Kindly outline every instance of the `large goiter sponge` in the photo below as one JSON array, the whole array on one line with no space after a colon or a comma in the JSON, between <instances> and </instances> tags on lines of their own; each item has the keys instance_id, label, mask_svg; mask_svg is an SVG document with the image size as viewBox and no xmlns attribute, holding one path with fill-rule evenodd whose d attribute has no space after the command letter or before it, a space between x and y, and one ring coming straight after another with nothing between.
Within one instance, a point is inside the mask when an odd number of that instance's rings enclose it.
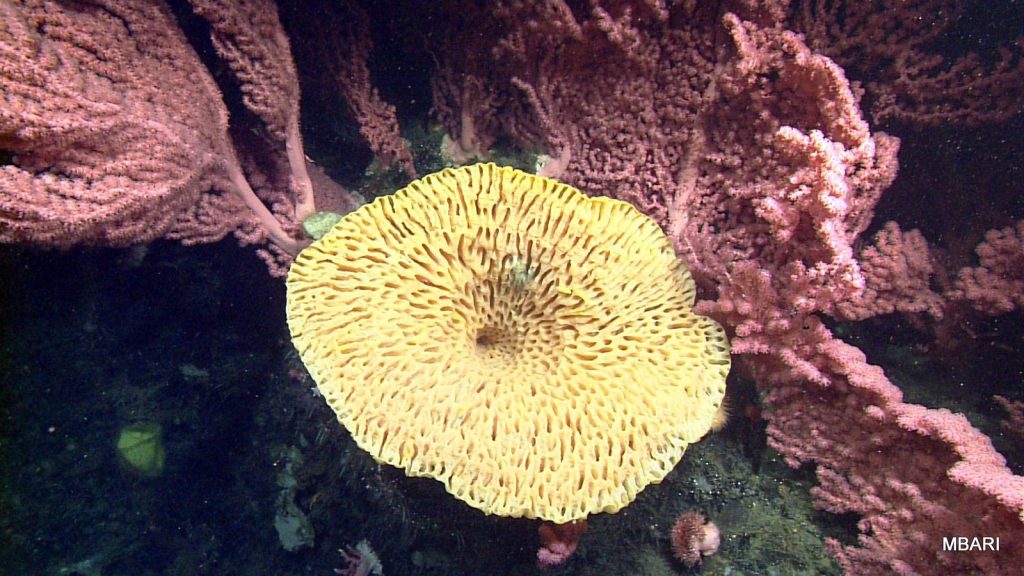
<instances>
[{"instance_id":1,"label":"large goiter sponge","mask_svg":"<svg viewBox=\"0 0 1024 576\"><path fill-rule=\"evenodd\" d=\"M296 258L287 280L287 314L293 342L325 398L359 445L379 461L403 468L409 475L435 477L455 496L490 514L539 518L560 523L626 507L647 484L658 482L678 463L688 445L704 436L723 398L730 361L727 337L715 321L692 313L695 285L657 224L626 203L605 198L590 198L568 185L508 168L485 164L434 173L353 212Z\"/></svg>"}]
</instances>

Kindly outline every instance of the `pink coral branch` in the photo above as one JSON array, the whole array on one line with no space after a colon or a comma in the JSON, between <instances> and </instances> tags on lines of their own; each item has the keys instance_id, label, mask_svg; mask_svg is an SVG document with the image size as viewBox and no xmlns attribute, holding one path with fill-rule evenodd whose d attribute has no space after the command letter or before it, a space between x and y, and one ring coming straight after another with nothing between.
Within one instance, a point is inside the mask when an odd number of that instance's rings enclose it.
<instances>
[{"instance_id":1,"label":"pink coral branch","mask_svg":"<svg viewBox=\"0 0 1024 576\"><path fill-rule=\"evenodd\" d=\"M509 30L491 51L479 50L509 80L492 84L500 95L527 104L501 126L505 134L533 137L532 143L569 159L560 176L588 192L627 200L663 225L707 295L717 293L717 300L702 303L697 310L717 316L732 332L733 351L753 372L764 394L771 441L792 466L816 462L821 486L814 493L821 509L861 515L859 546L829 545L850 574L1010 572L1024 557L1024 546L1015 535L1024 530L1024 479L1013 475L988 441L961 416L904 403L900 391L858 349L833 337L820 316L861 318L888 311L942 313L946 297L932 291L927 246L920 234L886 226L866 250L853 249L871 222L876 202L896 177L898 138L872 131L860 112L860 94L833 60L809 48L800 35L785 29L786 3L734 3L735 13L718 14L713 3L676 3L663 15L646 2L592 2L589 10L571 10L566 3L508 3L494 14ZM1012 289L1018 265L1008 266L1018 232L993 235L984 251L982 266ZM970 553L958 556L942 552L942 536L1000 536L1007 546L1000 554Z\"/></svg>"},{"instance_id":2,"label":"pink coral branch","mask_svg":"<svg viewBox=\"0 0 1024 576\"><path fill-rule=\"evenodd\" d=\"M940 126L956 123L970 125L997 123L1021 114L1024 104L1024 35L988 54L970 53L949 57L940 42L967 12L968 4L955 0L923 0L912 2L901 0L806 0L793 3L792 26L806 34L810 46L833 59L864 81L873 118L878 122L898 120L921 126Z\"/></svg>"},{"instance_id":3,"label":"pink coral branch","mask_svg":"<svg viewBox=\"0 0 1024 576\"><path fill-rule=\"evenodd\" d=\"M878 315L895 313L914 314L925 313L936 319L941 319L944 315L945 300L940 294L932 290L930 284L935 271L927 242L919 231L902 232L896 223L890 221L875 235L875 243L862 250L859 256L860 267L865 281L865 288L863 292L838 305L838 313L843 319L860 320Z\"/></svg>"},{"instance_id":4,"label":"pink coral branch","mask_svg":"<svg viewBox=\"0 0 1024 576\"><path fill-rule=\"evenodd\" d=\"M354 21L346 28L347 32L342 35L345 51L338 50L332 55L336 66L335 75L358 125L361 134L381 163L385 166L397 165L403 169L409 178L415 178L417 174L408 145L401 135L395 107L384 100L372 83L368 63L372 49L369 19L365 11L354 4L351 8Z\"/></svg>"},{"instance_id":5,"label":"pink coral branch","mask_svg":"<svg viewBox=\"0 0 1024 576\"><path fill-rule=\"evenodd\" d=\"M287 159L292 171L295 202L295 218L299 223L316 211L312 186L306 167L299 125L300 90L297 75L292 58L290 44L279 21L276 6L272 0L250 0L230 2L201 0L189 0L196 12L210 23L212 40L218 52L231 68L242 85L244 104L265 122L273 135L285 144Z\"/></svg>"},{"instance_id":6,"label":"pink coral branch","mask_svg":"<svg viewBox=\"0 0 1024 576\"><path fill-rule=\"evenodd\" d=\"M792 309L782 282L753 262L742 267L714 304L706 303L700 308L737 327L732 349L742 355L766 394L769 441L792 466L815 462L820 485L813 490L816 506L834 513L857 513L860 517L857 547L830 541L829 547L849 574L932 573L933 567L962 572L1002 573L1024 557L1024 544L1017 540L1024 521L1024 479L1011 473L986 436L975 430L963 416L902 402L902 395L879 367L868 364L862 351L835 338L816 316L789 315L778 311ZM999 554L943 552L942 537L997 537L1006 543Z\"/></svg>"},{"instance_id":7,"label":"pink coral branch","mask_svg":"<svg viewBox=\"0 0 1024 576\"><path fill-rule=\"evenodd\" d=\"M1024 448L1024 401L1012 401L1002 396L996 396L992 397L1006 412L1007 416L1001 423L1001 427L1005 434L1009 436L1018 447Z\"/></svg>"},{"instance_id":8,"label":"pink coral branch","mask_svg":"<svg viewBox=\"0 0 1024 576\"><path fill-rule=\"evenodd\" d=\"M553 524L549 522L543 522L538 529L541 540L541 546L537 552L537 566L542 569L550 569L564 564L574 553L580 540L586 532L588 525L585 520L563 524Z\"/></svg>"},{"instance_id":9,"label":"pink coral branch","mask_svg":"<svg viewBox=\"0 0 1024 576\"><path fill-rule=\"evenodd\" d=\"M162 3L106 0L73 8L49 2L3 3L0 7L0 70L6 91L0 103L0 146L14 154L13 163L0 168L0 241L65 247L80 243L122 246L167 237L189 244L215 241L232 232L245 236L245 242L274 242L283 260L302 246L291 232L308 194L302 186L293 197L280 189L264 191L261 198L249 186L229 134L227 113L217 86L177 26L175 18ZM247 31L218 44L242 77L250 104L266 113L267 123L286 136L293 177L308 182L301 147L297 147L297 86L288 53L274 53L285 42L272 5L259 4L271 11L244 11L239 6L218 3L218 9L240 8L236 18L215 21L215 31L236 25ZM272 52L282 73L272 81L256 79L269 68L260 58ZM245 29L245 18L256 19Z\"/></svg>"},{"instance_id":10,"label":"pink coral branch","mask_svg":"<svg viewBox=\"0 0 1024 576\"><path fill-rule=\"evenodd\" d=\"M976 249L980 266L960 269L953 288L947 295L950 299L967 301L974 309L989 315L1000 315L1024 307L1024 219L1013 226L987 232L984 240Z\"/></svg>"}]
</instances>

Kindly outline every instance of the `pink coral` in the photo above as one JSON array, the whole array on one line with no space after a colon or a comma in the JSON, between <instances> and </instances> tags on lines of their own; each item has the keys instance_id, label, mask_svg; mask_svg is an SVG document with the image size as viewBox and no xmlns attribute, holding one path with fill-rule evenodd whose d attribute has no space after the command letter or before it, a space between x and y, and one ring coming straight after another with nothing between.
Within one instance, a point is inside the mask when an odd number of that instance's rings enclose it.
<instances>
[{"instance_id":1,"label":"pink coral","mask_svg":"<svg viewBox=\"0 0 1024 576\"><path fill-rule=\"evenodd\" d=\"M838 313L843 319L858 320L882 314L901 313L925 313L936 319L942 319L944 312L945 300L942 295L932 290L931 283L935 269L932 263L930 249L922 234L916 230L903 232L895 222L889 222L875 235L875 243L863 249L858 258L865 285L864 291L839 304Z\"/></svg>"},{"instance_id":2,"label":"pink coral","mask_svg":"<svg viewBox=\"0 0 1024 576\"><path fill-rule=\"evenodd\" d=\"M947 296L952 299L967 301L972 307L981 312L990 315L1003 314L1024 307L1024 219L1014 226L987 232L984 241L975 249L980 263L979 267L965 268L959 271L954 287Z\"/></svg>"},{"instance_id":3,"label":"pink coral","mask_svg":"<svg viewBox=\"0 0 1024 576\"><path fill-rule=\"evenodd\" d=\"M537 553L537 566L543 569L549 569L564 564L574 553L580 539L587 530L587 521L577 521L566 524L554 524L547 522L542 523L538 529L542 543Z\"/></svg>"},{"instance_id":4,"label":"pink coral","mask_svg":"<svg viewBox=\"0 0 1024 576\"><path fill-rule=\"evenodd\" d=\"M805 0L793 3L791 22L794 28L805 33L810 46L835 60L864 82L869 108L876 123L897 120L918 125L947 126L951 123L969 125L1003 122L1018 114L1024 104L1024 35L984 53L974 52L952 55L943 44L962 22L972 17L967 3L956 0L920 0L912 2L901 0Z\"/></svg>"},{"instance_id":5,"label":"pink coral","mask_svg":"<svg viewBox=\"0 0 1024 576\"><path fill-rule=\"evenodd\" d=\"M733 351L750 355L743 358L764 391L770 444L782 453L792 466L815 462L820 485L813 490L816 506L834 513L858 513L861 533L857 546L829 542L831 550L849 574L926 573L937 565L947 571L1000 573L1024 556L1024 546L1015 537L1024 522L1024 479L1011 473L987 437L972 427L963 416L904 403L901 391L888 380L881 368L868 364L862 351L835 338L819 319L811 315L780 321L779 311L787 308L787 294L774 288L771 274L751 264L736 275L715 304L701 307L737 328ZM999 556L979 552L956 554L941 551L943 536L998 537L1007 543Z\"/></svg>"},{"instance_id":6,"label":"pink coral","mask_svg":"<svg viewBox=\"0 0 1024 576\"><path fill-rule=\"evenodd\" d=\"M243 243L273 244L263 253L277 272L303 244L296 236L296 224L314 210L313 193L298 132L298 84L288 45L273 4L267 0L243 3L194 1L197 12L209 19L215 46L240 79L247 104L283 143L291 177L282 187L253 189L228 131L228 114L216 84L178 27L174 15L161 3L102 0L87 6L71 7L49 2L4 3L0 8L0 65L5 91L0 107L0 145L14 154L13 163L0 169L0 241L62 247L80 244L124 246L164 237L190 244L212 242L234 232Z\"/></svg>"},{"instance_id":7,"label":"pink coral","mask_svg":"<svg viewBox=\"0 0 1024 576\"><path fill-rule=\"evenodd\" d=\"M853 248L870 224L878 198L896 177L898 139L871 130L860 111L859 91L852 87L843 69L786 28L786 3L733 3L723 15L704 3L594 2L581 11L559 4L510 3L494 13L508 30L492 51L478 51L511 80L492 85L497 92L526 104L500 127L512 138L543 147L561 161L561 176L591 194L610 195L630 202L662 224L706 294L718 297L699 306L731 328L733 351L755 376L764 395L771 442L792 466L816 462L821 483L814 496L822 509L861 515L859 544L830 546L849 574L1011 571L1024 552L1013 536L1024 528L1024 479L1013 475L985 437L958 415L904 403L899 389L857 349L834 337L821 316L861 318L889 311L942 314L943 295L932 292L926 245L920 234L884 227L873 246L859 253ZM942 536L999 535L1007 545L1000 555L942 553ZM1013 267L1001 266L1014 242L1007 232L991 238L981 266L1013 287Z\"/></svg>"}]
</instances>

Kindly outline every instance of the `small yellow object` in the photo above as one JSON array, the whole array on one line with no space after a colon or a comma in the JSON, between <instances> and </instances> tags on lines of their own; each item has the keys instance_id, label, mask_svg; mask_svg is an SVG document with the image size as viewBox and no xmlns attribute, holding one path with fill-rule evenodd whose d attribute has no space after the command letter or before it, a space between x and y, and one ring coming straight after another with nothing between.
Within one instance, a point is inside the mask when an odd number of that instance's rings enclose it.
<instances>
[{"instance_id":1,"label":"small yellow object","mask_svg":"<svg viewBox=\"0 0 1024 576\"><path fill-rule=\"evenodd\" d=\"M575 316L585 316L592 311L592 306L589 299L581 292L566 286L559 285L555 287L558 293L576 298L577 301L573 308L566 311L559 311L560 315L564 317Z\"/></svg>"},{"instance_id":2,"label":"small yellow object","mask_svg":"<svg viewBox=\"0 0 1024 576\"><path fill-rule=\"evenodd\" d=\"M116 446L120 460L127 469L142 476L149 477L159 476L163 472L166 456L161 425L151 422L140 422L126 426L120 431Z\"/></svg>"},{"instance_id":3,"label":"small yellow object","mask_svg":"<svg viewBox=\"0 0 1024 576\"><path fill-rule=\"evenodd\" d=\"M658 225L626 202L590 197L563 183L491 164L480 164L434 173L352 212L296 257L287 280L287 316L293 343L329 405L358 444L379 461L442 482L451 494L486 513L567 523L600 512L614 512L629 504L646 485L659 482L680 461L687 446L707 434L723 397L730 360L727 337L716 321L694 314L695 284Z\"/></svg>"},{"instance_id":4,"label":"small yellow object","mask_svg":"<svg viewBox=\"0 0 1024 576\"><path fill-rule=\"evenodd\" d=\"M472 402L468 401L463 401L457 405L453 411L454 418L452 424L459 425L463 422L471 407Z\"/></svg>"}]
</instances>

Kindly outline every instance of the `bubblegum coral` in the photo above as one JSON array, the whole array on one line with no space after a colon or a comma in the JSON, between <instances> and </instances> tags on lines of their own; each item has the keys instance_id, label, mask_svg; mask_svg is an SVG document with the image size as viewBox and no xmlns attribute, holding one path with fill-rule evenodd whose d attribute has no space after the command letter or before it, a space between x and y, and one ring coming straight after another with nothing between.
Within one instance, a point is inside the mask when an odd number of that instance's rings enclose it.
<instances>
[{"instance_id":1,"label":"bubblegum coral","mask_svg":"<svg viewBox=\"0 0 1024 576\"><path fill-rule=\"evenodd\" d=\"M1005 573L1024 556L1024 548L1017 537L1024 521L1024 478L1011 474L988 438L972 427L963 416L902 402L902 394L879 367L868 364L861 351L835 338L817 317L791 314L793 294L788 294L774 275L752 262L740 267L715 303L706 303L703 308L737 327L732 350L744 356L766 395L769 441L794 466L815 461L820 485L813 490L817 506L834 513L854 512L860 516L860 546L845 546L830 540L831 550L849 574L920 574L947 571ZM965 553L943 551L942 537L994 537L1005 543L999 554L977 551Z\"/></svg>"},{"instance_id":2,"label":"bubblegum coral","mask_svg":"<svg viewBox=\"0 0 1024 576\"><path fill-rule=\"evenodd\" d=\"M792 17L794 28L805 34L811 47L835 60L856 78L864 80L866 107L876 122L894 120L921 125L945 126L951 123L973 125L1008 121L1019 113L1024 103L1024 36L1020 35L1019 25L1012 29L1016 36L998 48L998 53L986 56L973 51L952 56L943 45L962 23L972 18L971 4L955 0L929 0L914 2L898 0L846 1L840 0L802 0L793 2ZM1000 5L987 7L994 14L999 14ZM1019 17L1008 16L1015 24Z\"/></svg>"},{"instance_id":3,"label":"bubblegum coral","mask_svg":"<svg viewBox=\"0 0 1024 576\"><path fill-rule=\"evenodd\" d=\"M859 256L860 269L865 281L865 290L838 305L838 316L844 319L857 320L897 312L908 314L926 313L935 318L941 318L944 314L945 299L929 287L935 269L927 242L918 230L903 232L895 222L889 222L875 235L875 243L862 250Z\"/></svg>"},{"instance_id":4,"label":"bubblegum coral","mask_svg":"<svg viewBox=\"0 0 1024 576\"><path fill-rule=\"evenodd\" d=\"M588 529L586 520L563 524L554 524L547 522L542 523L538 529L542 544L537 553L537 566L542 569L549 569L563 565L574 553L579 541Z\"/></svg>"},{"instance_id":5,"label":"bubblegum coral","mask_svg":"<svg viewBox=\"0 0 1024 576\"><path fill-rule=\"evenodd\" d=\"M384 99L372 82L369 64L373 47L369 14L357 2L334 3L326 10L306 15L302 22L302 27L316 34L306 45L312 45L311 55L325 71L318 79L330 85L323 88L328 93L340 92L346 102L364 140L373 152L377 163L384 168L400 167L410 179L417 177L412 155L407 142L401 136L396 109Z\"/></svg>"},{"instance_id":6,"label":"bubblegum coral","mask_svg":"<svg viewBox=\"0 0 1024 576\"><path fill-rule=\"evenodd\" d=\"M557 162L543 169L593 194L609 195L631 202L663 225L707 294L718 296L699 307L732 328L734 351L763 389L770 442L793 466L816 463L821 485L814 491L817 506L832 512L859 514L860 545L829 547L849 574L1002 573L1011 573L1024 559L1024 478L1013 475L989 441L960 415L904 403L899 389L856 348L834 337L821 318L858 319L891 312L927 312L941 316L944 296L930 290L931 265L922 235L888 226L859 258L854 247L871 222L876 202L896 177L898 139L871 129L861 114L858 95L837 63L807 47L802 36L787 30L788 3L727 3L732 13L716 6L651 2L592 2L589 10L574 10L566 3L515 3L505 5L495 13L505 32L485 54L497 72L474 82L491 82L501 99L520 102L473 124L496 127L520 143L543 146ZM1001 537L1000 552L943 553L943 537ZM984 254L1007 254L1013 235L1005 232L991 239ZM458 99L441 108L450 131L457 133ZM477 135L476 141L495 142L496 135ZM434 94L459 94L457 86ZM464 68L475 73L485 65Z\"/></svg>"},{"instance_id":7,"label":"bubblegum coral","mask_svg":"<svg viewBox=\"0 0 1024 576\"><path fill-rule=\"evenodd\" d=\"M990 231L986 234L985 239L976 249L980 266L964 268L959 271L954 288L949 293L950 299L967 301L976 309L986 314L993 315L1003 314L1024 307L1024 221L1018 221L1015 226Z\"/></svg>"},{"instance_id":8,"label":"bubblegum coral","mask_svg":"<svg viewBox=\"0 0 1024 576\"><path fill-rule=\"evenodd\" d=\"M249 104L287 144L294 190L260 190L261 198L250 185L228 133L228 115L218 87L180 30L173 15L163 3L105 0L73 8L49 1L5 2L0 8L0 69L6 92L0 104L0 147L13 153L13 162L0 170L0 241L63 247L81 243L124 247L166 236L190 244L216 241L232 232L248 243L270 241L277 249L267 260L286 259L302 246L293 233L295 223L313 210L312 193L298 136L298 84L273 3L262 1L239 6L218 3L215 9L197 1L198 11L210 16L216 45L238 73Z\"/></svg>"}]
</instances>

